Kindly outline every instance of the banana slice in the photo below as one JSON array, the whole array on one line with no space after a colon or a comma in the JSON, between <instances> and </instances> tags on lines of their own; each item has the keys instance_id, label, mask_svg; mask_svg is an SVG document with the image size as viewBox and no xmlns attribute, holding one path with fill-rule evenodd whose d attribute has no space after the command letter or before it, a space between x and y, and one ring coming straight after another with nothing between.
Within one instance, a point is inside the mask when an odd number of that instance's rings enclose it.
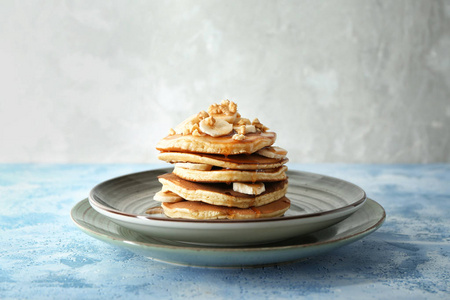
<instances>
[{"instance_id":1,"label":"banana slice","mask_svg":"<svg viewBox=\"0 0 450 300\"><path fill-rule=\"evenodd\" d=\"M187 169L200 170L205 171L209 171L212 169L212 165L205 164L199 163L175 163L175 167L178 167Z\"/></svg>"},{"instance_id":2,"label":"banana slice","mask_svg":"<svg viewBox=\"0 0 450 300\"><path fill-rule=\"evenodd\" d=\"M223 136L229 134L233 129L233 125L222 119L218 118L217 119L213 117L209 117L204 119L199 123L200 129L201 131L209 135L214 137Z\"/></svg>"},{"instance_id":3,"label":"banana slice","mask_svg":"<svg viewBox=\"0 0 450 300\"><path fill-rule=\"evenodd\" d=\"M255 125L236 125L238 126L234 126L233 129L240 134L254 133L256 132L256 128Z\"/></svg>"},{"instance_id":4,"label":"banana slice","mask_svg":"<svg viewBox=\"0 0 450 300\"><path fill-rule=\"evenodd\" d=\"M173 203L174 202L178 202L184 200L183 198L176 194L168 190L161 190L155 194L153 198L155 201L162 202L169 202Z\"/></svg>"},{"instance_id":5,"label":"banana slice","mask_svg":"<svg viewBox=\"0 0 450 300\"><path fill-rule=\"evenodd\" d=\"M285 158L287 154L287 150L284 149L280 147L274 146L269 146L271 147L266 147L259 150L256 153L262 156L264 156L270 158L281 159Z\"/></svg>"},{"instance_id":6,"label":"banana slice","mask_svg":"<svg viewBox=\"0 0 450 300\"><path fill-rule=\"evenodd\" d=\"M233 189L234 191L250 195L257 195L261 194L265 191L265 187L264 183L261 182L257 183L253 183L251 184L249 183L233 182Z\"/></svg>"}]
</instances>

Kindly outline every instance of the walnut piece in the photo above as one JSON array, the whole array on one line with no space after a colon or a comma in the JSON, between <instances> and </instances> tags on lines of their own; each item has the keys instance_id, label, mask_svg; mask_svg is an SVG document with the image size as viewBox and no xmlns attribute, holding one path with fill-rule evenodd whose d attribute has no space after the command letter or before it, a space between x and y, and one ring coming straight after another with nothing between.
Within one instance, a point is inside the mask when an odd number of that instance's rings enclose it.
<instances>
[{"instance_id":1,"label":"walnut piece","mask_svg":"<svg viewBox=\"0 0 450 300\"><path fill-rule=\"evenodd\" d=\"M245 118L239 118L241 119L237 119L236 125L239 126L246 125L250 125L251 123L249 119Z\"/></svg>"},{"instance_id":2,"label":"walnut piece","mask_svg":"<svg viewBox=\"0 0 450 300\"><path fill-rule=\"evenodd\" d=\"M192 132L196 130L200 130L199 125L199 123L197 123L193 124L190 128L191 133Z\"/></svg>"},{"instance_id":3,"label":"walnut piece","mask_svg":"<svg viewBox=\"0 0 450 300\"><path fill-rule=\"evenodd\" d=\"M191 132L189 128L187 127L183 128L182 136L183 135L187 135L191 134Z\"/></svg>"},{"instance_id":4,"label":"walnut piece","mask_svg":"<svg viewBox=\"0 0 450 300\"><path fill-rule=\"evenodd\" d=\"M246 133L246 126L244 125L240 126L239 126L236 131L238 134L245 135Z\"/></svg>"},{"instance_id":5,"label":"walnut piece","mask_svg":"<svg viewBox=\"0 0 450 300\"><path fill-rule=\"evenodd\" d=\"M203 111L202 111L198 113L197 116L197 117L199 120L200 121L210 116L209 115L207 112Z\"/></svg>"},{"instance_id":6,"label":"walnut piece","mask_svg":"<svg viewBox=\"0 0 450 300\"><path fill-rule=\"evenodd\" d=\"M231 116L236 114L237 112L237 104L229 100L224 100L219 104L212 104L208 109L208 114L212 116L219 115L224 115Z\"/></svg>"},{"instance_id":7,"label":"walnut piece","mask_svg":"<svg viewBox=\"0 0 450 300\"><path fill-rule=\"evenodd\" d=\"M269 128L265 126L260 122L258 118L255 118L251 124L255 126L257 131L266 132Z\"/></svg>"},{"instance_id":8,"label":"walnut piece","mask_svg":"<svg viewBox=\"0 0 450 300\"><path fill-rule=\"evenodd\" d=\"M206 125L211 126L209 127L213 127L216 121L214 117L211 116L205 119Z\"/></svg>"},{"instance_id":9,"label":"walnut piece","mask_svg":"<svg viewBox=\"0 0 450 300\"><path fill-rule=\"evenodd\" d=\"M205 135L201 133L199 128L197 129L195 129L192 133L193 136L201 136Z\"/></svg>"},{"instance_id":10,"label":"walnut piece","mask_svg":"<svg viewBox=\"0 0 450 300\"><path fill-rule=\"evenodd\" d=\"M236 133L238 134L234 134L232 138L235 140L236 140L240 141L245 139L245 135L243 134L242 134Z\"/></svg>"},{"instance_id":11,"label":"walnut piece","mask_svg":"<svg viewBox=\"0 0 450 300\"><path fill-rule=\"evenodd\" d=\"M201 111L197 114L190 117L173 129L170 128L169 135L179 134L188 135L202 136L211 134L207 132L206 127L213 129L219 126L220 128L225 127L228 131L228 126L232 126L230 130L234 130L236 134L232 138L236 140L244 140L246 134L257 132L266 132L269 128L265 126L256 118L251 122L249 119L241 117L237 110L237 104L227 99L220 102L220 104L216 103L209 106L208 111ZM222 124L220 127L218 123Z\"/></svg>"},{"instance_id":12,"label":"walnut piece","mask_svg":"<svg viewBox=\"0 0 450 300\"><path fill-rule=\"evenodd\" d=\"M237 113L237 104L233 102L230 102L229 105L229 110L231 114L233 114Z\"/></svg>"},{"instance_id":13,"label":"walnut piece","mask_svg":"<svg viewBox=\"0 0 450 300\"><path fill-rule=\"evenodd\" d=\"M208 109L208 113L210 116L214 115L218 115L223 114L223 112L222 107L218 104L213 104L211 105L210 105Z\"/></svg>"}]
</instances>

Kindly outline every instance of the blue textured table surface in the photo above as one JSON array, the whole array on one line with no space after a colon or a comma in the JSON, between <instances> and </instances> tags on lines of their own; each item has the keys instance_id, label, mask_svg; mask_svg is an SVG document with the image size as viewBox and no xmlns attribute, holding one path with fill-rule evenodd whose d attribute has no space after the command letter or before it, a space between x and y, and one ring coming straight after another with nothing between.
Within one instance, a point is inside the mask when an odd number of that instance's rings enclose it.
<instances>
[{"instance_id":1,"label":"blue textured table surface","mask_svg":"<svg viewBox=\"0 0 450 300\"><path fill-rule=\"evenodd\" d=\"M4 164L0 167L0 298L56 298L60 299L125 298L228 298L298 298L302 296L317 299L334 297L343 299L354 298L450 298L450 165L349 165L331 164L309 165L290 165L290 170L303 170L338 177L357 184L386 209L388 219L380 229L368 237L329 253L300 262L271 267L244 269L208 269L176 266L153 261L87 236L73 224L70 218L70 210L76 203L85 198L94 185L107 179L128 173L166 166L162 165L109 165L98 164L82 165Z\"/></svg>"}]
</instances>

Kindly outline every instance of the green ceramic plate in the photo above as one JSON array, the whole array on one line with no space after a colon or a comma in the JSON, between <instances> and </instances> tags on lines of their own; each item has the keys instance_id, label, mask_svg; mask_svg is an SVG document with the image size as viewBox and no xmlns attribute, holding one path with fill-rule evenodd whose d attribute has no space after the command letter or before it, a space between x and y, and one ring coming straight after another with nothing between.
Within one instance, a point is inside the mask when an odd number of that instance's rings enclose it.
<instances>
[{"instance_id":1,"label":"green ceramic plate","mask_svg":"<svg viewBox=\"0 0 450 300\"><path fill-rule=\"evenodd\" d=\"M244 246L275 242L310 233L326 228L343 220L362 207L366 199L366 193L359 187L349 182L336 178L314 173L295 171L288 171L289 185L286 196L291 202L291 207L282 217L245 220L203 220L171 219L162 214L146 214L147 209L154 207L160 207L160 203L153 200L153 195L163 187L157 178L159 174L168 173L172 169L160 169L125 175L103 182L92 189L89 196L90 205L98 212L120 225L134 231L157 238L207 245L224 246Z\"/></svg>"},{"instance_id":2,"label":"green ceramic plate","mask_svg":"<svg viewBox=\"0 0 450 300\"><path fill-rule=\"evenodd\" d=\"M328 228L304 236L293 238L280 242L262 245L239 247L219 247L192 245L173 241L158 239L121 226L115 223L110 219L99 213L90 206L87 198L74 206L71 212L71 216L76 225L89 235L113 245L121 247L154 260L189 266L216 267L245 267L270 265L296 261L327 252L355 241L377 230L385 220L386 215L383 207L369 198L362 207L346 219Z\"/></svg>"}]
</instances>

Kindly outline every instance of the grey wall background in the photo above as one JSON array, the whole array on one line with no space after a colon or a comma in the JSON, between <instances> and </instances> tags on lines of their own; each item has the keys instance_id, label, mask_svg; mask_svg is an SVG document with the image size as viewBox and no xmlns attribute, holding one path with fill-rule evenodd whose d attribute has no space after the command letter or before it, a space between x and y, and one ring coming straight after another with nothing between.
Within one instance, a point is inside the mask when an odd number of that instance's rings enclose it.
<instances>
[{"instance_id":1,"label":"grey wall background","mask_svg":"<svg viewBox=\"0 0 450 300\"><path fill-rule=\"evenodd\" d=\"M289 150L290 160L296 162L417 163L450 162L450 1L232 1L0 1L0 162L157 162L155 143L185 117L207 108L209 104L228 98L238 103L240 113L250 118L257 117L278 134L277 144Z\"/></svg>"}]
</instances>

